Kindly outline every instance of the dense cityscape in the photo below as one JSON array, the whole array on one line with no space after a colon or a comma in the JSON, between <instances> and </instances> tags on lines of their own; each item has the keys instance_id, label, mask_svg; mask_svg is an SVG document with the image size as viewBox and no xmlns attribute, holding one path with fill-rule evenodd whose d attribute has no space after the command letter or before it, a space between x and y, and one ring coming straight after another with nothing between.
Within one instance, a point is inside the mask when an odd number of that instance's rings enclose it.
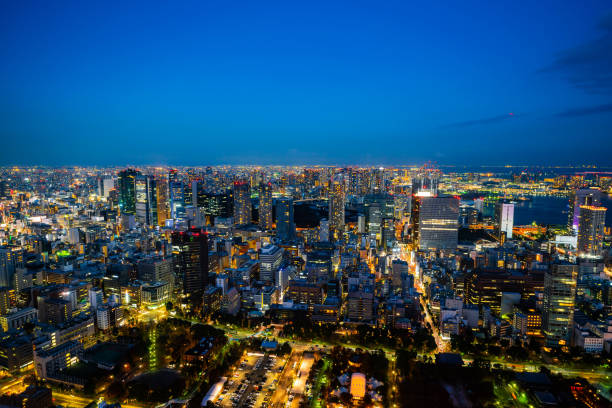
<instances>
[{"instance_id":1,"label":"dense cityscape","mask_svg":"<svg viewBox=\"0 0 612 408\"><path fill-rule=\"evenodd\" d=\"M3 167L0 173L0 333L1 405L28 408L106 406L131 408L174 407L413 407L420 406L609 407L611 395L612 299L611 216L607 215L612 189L612 172L600 167L446 167L429 164L397 167L267 166L151 167Z\"/></svg>"},{"instance_id":2,"label":"dense cityscape","mask_svg":"<svg viewBox=\"0 0 612 408\"><path fill-rule=\"evenodd\" d=\"M0 408L612 408L612 4L609 0L512 2L365 0L256 1L158 0L44 2L0 1Z\"/></svg>"}]
</instances>

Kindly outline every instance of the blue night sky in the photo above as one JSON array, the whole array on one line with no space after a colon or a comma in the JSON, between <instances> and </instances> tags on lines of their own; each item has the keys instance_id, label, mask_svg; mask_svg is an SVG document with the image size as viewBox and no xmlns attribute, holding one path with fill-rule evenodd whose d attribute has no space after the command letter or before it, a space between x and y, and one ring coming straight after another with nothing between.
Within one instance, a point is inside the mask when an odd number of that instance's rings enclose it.
<instances>
[{"instance_id":1,"label":"blue night sky","mask_svg":"<svg viewBox=\"0 0 612 408\"><path fill-rule=\"evenodd\" d=\"M157 164L194 165L217 164L407 164L430 160L443 164L556 164L579 163L612 164L612 4L608 1L421 2L393 1L338 1L297 1L98 2L4 1L0 15L0 164Z\"/></svg>"}]
</instances>

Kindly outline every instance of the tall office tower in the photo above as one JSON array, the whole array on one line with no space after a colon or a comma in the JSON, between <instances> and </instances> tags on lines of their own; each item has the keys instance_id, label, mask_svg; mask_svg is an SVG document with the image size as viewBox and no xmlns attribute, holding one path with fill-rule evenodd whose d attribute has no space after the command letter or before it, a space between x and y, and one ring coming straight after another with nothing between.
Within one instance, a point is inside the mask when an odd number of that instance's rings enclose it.
<instances>
[{"instance_id":1,"label":"tall office tower","mask_svg":"<svg viewBox=\"0 0 612 408\"><path fill-rule=\"evenodd\" d=\"M412 198L410 220L411 227L410 236L411 240L416 244L419 240L419 223L420 209L422 198L415 194Z\"/></svg>"},{"instance_id":2,"label":"tall office tower","mask_svg":"<svg viewBox=\"0 0 612 408\"><path fill-rule=\"evenodd\" d=\"M343 180L334 180L331 185L329 200L329 214L330 238L337 239L343 234L345 222L345 197L344 184Z\"/></svg>"},{"instance_id":3,"label":"tall office tower","mask_svg":"<svg viewBox=\"0 0 612 408\"><path fill-rule=\"evenodd\" d=\"M264 282L269 283L274 283L276 273L281 265L283 256L283 249L275 245L268 245L259 250L259 254L260 268L259 279Z\"/></svg>"},{"instance_id":4,"label":"tall office tower","mask_svg":"<svg viewBox=\"0 0 612 408\"><path fill-rule=\"evenodd\" d=\"M263 182L265 183L260 183L259 190L259 224L262 229L267 230L271 230L273 227L272 204L272 187L271 183L267 183Z\"/></svg>"},{"instance_id":5,"label":"tall office tower","mask_svg":"<svg viewBox=\"0 0 612 408\"><path fill-rule=\"evenodd\" d=\"M427 172L418 175L412 179L412 189L417 195L424 196L436 196L438 193L438 181L439 175L435 172Z\"/></svg>"},{"instance_id":6,"label":"tall office tower","mask_svg":"<svg viewBox=\"0 0 612 408\"><path fill-rule=\"evenodd\" d=\"M8 198L10 195L10 189L7 181L5 180L0 180L0 198Z\"/></svg>"},{"instance_id":7,"label":"tall office tower","mask_svg":"<svg viewBox=\"0 0 612 408\"><path fill-rule=\"evenodd\" d=\"M393 197L394 215L394 219L400 220L403 218L407 218L410 216L411 208L411 200L412 196L410 187L405 188L400 191L396 191Z\"/></svg>"},{"instance_id":8,"label":"tall office tower","mask_svg":"<svg viewBox=\"0 0 612 408\"><path fill-rule=\"evenodd\" d=\"M227 218L233 216L233 190L230 188L219 194L210 193L206 193L202 198L205 215L211 218L218 217Z\"/></svg>"},{"instance_id":9,"label":"tall office tower","mask_svg":"<svg viewBox=\"0 0 612 408\"><path fill-rule=\"evenodd\" d=\"M347 190L347 194L352 195L359 195L359 175L358 170L354 169L349 169L348 176Z\"/></svg>"},{"instance_id":10,"label":"tall office tower","mask_svg":"<svg viewBox=\"0 0 612 408\"><path fill-rule=\"evenodd\" d=\"M296 233L294 219L294 210L293 199L284 196L277 201L276 210L276 229L278 238L284 241L289 241L295 239Z\"/></svg>"},{"instance_id":11,"label":"tall office tower","mask_svg":"<svg viewBox=\"0 0 612 408\"><path fill-rule=\"evenodd\" d=\"M157 194L158 188L157 181L154 177L150 176L147 178L148 188L148 201L149 205L148 212L148 225L154 226L158 224L158 201Z\"/></svg>"},{"instance_id":12,"label":"tall office tower","mask_svg":"<svg viewBox=\"0 0 612 408\"><path fill-rule=\"evenodd\" d=\"M379 240L381 239L383 219L394 219L394 200L393 196L382 193L377 194L370 194L364 197L364 210L366 218L366 229L368 233L376 236Z\"/></svg>"},{"instance_id":13,"label":"tall office tower","mask_svg":"<svg viewBox=\"0 0 612 408\"><path fill-rule=\"evenodd\" d=\"M559 346L568 345L572 331L578 271L578 265L567 263L556 263L551 265L550 269L545 273L544 282L544 295L542 319L542 323L543 331L546 337L547 346Z\"/></svg>"},{"instance_id":14,"label":"tall office tower","mask_svg":"<svg viewBox=\"0 0 612 408\"><path fill-rule=\"evenodd\" d=\"M384 191L384 183L385 185L384 176L384 168L380 167L382 168L377 168L373 170L372 174L373 178L372 184L372 189L374 193L380 193Z\"/></svg>"},{"instance_id":15,"label":"tall office tower","mask_svg":"<svg viewBox=\"0 0 612 408\"><path fill-rule=\"evenodd\" d=\"M163 176L156 177L155 181L157 201L157 224L160 226L164 226L166 220L170 218L169 188L167 177Z\"/></svg>"},{"instance_id":16,"label":"tall office tower","mask_svg":"<svg viewBox=\"0 0 612 408\"><path fill-rule=\"evenodd\" d=\"M511 239L513 235L514 208L514 204L501 201L496 204L496 212L497 234L501 240L504 235L506 239Z\"/></svg>"},{"instance_id":17,"label":"tall office tower","mask_svg":"<svg viewBox=\"0 0 612 408\"><path fill-rule=\"evenodd\" d=\"M184 184L179 181L170 181L169 184L170 206L170 210L171 218L176 219L185 217L185 205L186 207L184 196Z\"/></svg>"},{"instance_id":18,"label":"tall office tower","mask_svg":"<svg viewBox=\"0 0 612 408\"><path fill-rule=\"evenodd\" d=\"M580 206L577 243L577 249L580 256L594 257L600 255L603 248L604 232L606 211L606 207L588 206Z\"/></svg>"},{"instance_id":19,"label":"tall office tower","mask_svg":"<svg viewBox=\"0 0 612 408\"><path fill-rule=\"evenodd\" d=\"M25 253L24 249L14 246L0 246L0 287L5 287L14 288L14 276L17 268L24 267L25 263L24 257Z\"/></svg>"},{"instance_id":20,"label":"tall office tower","mask_svg":"<svg viewBox=\"0 0 612 408\"><path fill-rule=\"evenodd\" d=\"M484 199L482 198L478 198L474 200L474 208L481 214L483 213L484 207Z\"/></svg>"},{"instance_id":21,"label":"tall office tower","mask_svg":"<svg viewBox=\"0 0 612 408\"><path fill-rule=\"evenodd\" d=\"M114 189L115 188L114 183L112 176L108 175L104 175L98 178L98 195L105 198L109 196L110 191Z\"/></svg>"},{"instance_id":22,"label":"tall office tower","mask_svg":"<svg viewBox=\"0 0 612 408\"><path fill-rule=\"evenodd\" d=\"M200 180L193 180L191 183L191 187L192 205L195 207L204 207L207 195L205 187L204 182Z\"/></svg>"},{"instance_id":23,"label":"tall office tower","mask_svg":"<svg viewBox=\"0 0 612 408\"><path fill-rule=\"evenodd\" d=\"M251 223L251 202L250 195L251 197L250 185L245 181L235 181L233 191L234 199L234 224L238 225L242 225Z\"/></svg>"},{"instance_id":24,"label":"tall office tower","mask_svg":"<svg viewBox=\"0 0 612 408\"><path fill-rule=\"evenodd\" d=\"M592 206L597 207L601 206L601 190L594 188L584 188L582 189L578 189L573 192L570 198L569 220L568 227L576 232L578 230L580 210L580 206Z\"/></svg>"},{"instance_id":25,"label":"tall office tower","mask_svg":"<svg viewBox=\"0 0 612 408\"><path fill-rule=\"evenodd\" d=\"M190 299L192 304L196 304L201 301L204 290L208 282L208 243L207 234L202 230L197 228L193 228L187 231L174 232L171 237L175 275L182 288L183 294Z\"/></svg>"},{"instance_id":26,"label":"tall office tower","mask_svg":"<svg viewBox=\"0 0 612 408\"><path fill-rule=\"evenodd\" d=\"M151 225L157 224L157 198L155 181L152 177L144 175L137 175L135 178L135 211L136 209L135 217L136 221L142 224Z\"/></svg>"},{"instance_id":27,"label":"tall office tower","mask_svg":"<svg viewBox=\"0 0 612 408\"><path fill-rule=\"evenodd\" d=\"M121 214L131 215L135 215L136 210L135 207L135 177L141 173L134 169L126 169L118 173L119 197L119 206Z\"/></svg>"},{"instance_id":28,"label":"tall office tower","mask_svg":"<svg viewBox=\"0 0 612 408\"><path fill-rule=\"evenodd\" d=\"M458 241L459 200L454 197L420 197L418 235L419 249L423 250L436 249L452 249L456 248Z\"/></svg>"},{"instance_id":29,"label":"tall office tower","mask_svg":"<svg viewBox=\"0 0 612 408\"><path fill-rule=\"evenodd\" d=\"M319 229L319 241L324 242L330 241L329 240L329 221L326 219L322 219L320 220Z\"/></svg>"}]
</instances>

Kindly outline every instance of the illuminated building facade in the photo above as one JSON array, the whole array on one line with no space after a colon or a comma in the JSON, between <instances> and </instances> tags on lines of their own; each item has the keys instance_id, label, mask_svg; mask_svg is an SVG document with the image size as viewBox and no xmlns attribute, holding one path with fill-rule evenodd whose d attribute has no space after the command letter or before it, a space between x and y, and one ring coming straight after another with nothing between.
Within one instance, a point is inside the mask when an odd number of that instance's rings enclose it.
<instances>
[{"instance_id":1,"label":"illuminated building facade","mask_svg":"<svg viewBox=\"0 0 612 408\"><path fill-rule=\"evenodd\" d=\"M259 190L259 223L260 227L264 230L271 230L273 227L272 204L272 187L271 183L260 183Z\"/></svg>"},{"instance_id":2,"label":"illuminated building facade","mask_svg":"<svg viewBox=\"0 0 612 408\"><path fill-rule=\"evenodd\" d=\"M287 197L283 197L277 201L276 212L276 229L278 238L284 241L289 241L295 239L296 233L294 219L294 207L293 200Z\"/></svg>"},{"instance_id":3,"label":"illuminated building facade","mask_svg":"<svg viewBox=\"0 0 612 408\"><path fill-rule=\"evenodd\" d=\"M542 325L544 334L546 338L547 345L552 346L560 346L567 345L572 331L574 312L578 271L578 265L567 263L556 263L551 265L550 269L545 273L544 286L544 295L542 319Z\"/></svg>"},{"instance_id":4,"label":"illuminated building facade","mask_svg":"<svg viewBox=\"0 0 612 408\"><path fill-rule=\"evenodd\" d=\"M158 201L157 196L157 189L156 182L152 177L143 175L137 175L135 178L135 218L138 223L149 225L156 225L158 222L158 212L157 205Z\"/></svg>"},{"instance_id":5,"label":"illuminated building facade","mask_svg":"<svg viewBox=\"0 0 612 408\"><path fill-rule=\"evenodd\" d=\"M36 350L34 358L35 366L35 371L38 378L46 379L51 378L55 374L66 368L76 364L83 352L83 346L80 342L74 341L69 341L53 348L44 350Z\"/></svg>"},{"instance_id":6,"label":"illuminated building facade","mask_svg":"<svg viewBox=\"0 0 612 408\"><path fill-rule=\"evenodd\" d=\"M169 191L168 181L165 176L160 176L155 178L155 189L157 201L157 225L161 226L165 226L165 221L170 218Z\"/></svg>"},{"instance_id":7,"label":"illuminated building facade","mask_svg":"<svg viewBox=\"0 0 612 408\"><path fill-rule=\"evenodd\" d=\"M121 214L135 215L136 211L135 182L136 176L140 174L136 169L126 169L118 173L119 199L119 206Z\"/></svg>"},{"instance_id":8,"label":"illuminated building facade","mask_svg":"<svg viewBox=\"0 0 612 408\"><path fill-rule=\"evenodd\" d=\"M217 194L213 193L206 193L201 196L201 201L199 204L204 210L206 216L212 219L215 217L227 218L233 215L233 189L228 189L223 192Z\"/></svg>"},{"instance_id":9,"label":"illuminated building facade","mask_svg":"<svg viewBox=\"0 0 612 408\"><path fill-rule=\"evenodd\" d=\"M604 232L606 211L606 207L586 206L580 206L577 245L579 255L584 256L599 256L603 248Z\"/></svg>"},{"instance_id":10,"label":"illuminated building facade","mask_svg":"<svg viewBox=\"0 0 612 408\"><path fill-rule=\"evenodd\" d=\"M601 204L601 190L594 188L586 188L582 189L578 189L574 191L570 199L569 220L569 227L575 231L578 231L579 224L580 208L582 206L592 206L599 207Z\"/></svg>"},{"instance_id":11,"label":"illuminated building facade","mask_svg":"<svg viewBox=\"0 0 612 408\"><path fill-rule=\"evenodd\" d=\"M242 225L251 223L252 216L251 215L251 203L250 194L251 196L250 185L245 181L236 181L233 186L234 190L233 192L234 200L234 224L238 225Z\"/></svg>"},{"instance_id":12,"label":"illuminated building facade","mask_svg":"<svg viewBox=\"0 0 612 408\"><path fill-rule=\"evenodd\" d=\"M25 250L15 246L0 246L0 287L14 287L14 277L16 270L16 268L24 266L24 258Z\"/></svg>"},{"instance_id":13,"label":"illuminated building facade","mask_svg":"<svg viewBox=\"0 0 612 408\"><path fill-rule=\"evenodd\" d=\"M344 231L345 219L345 198L344 183L340 180L332 182L329 200L329 215L330 237L339 238Z\"/></svg>"},{"instance_id":14,"label":"illuminated building facade","mask_svg":"<svg viewBox=\"0 0 612 408\"><path fill-rule=\"evenodd\" d=\"M275 245L268 245L259 250L259 254L260 268L259 277L262 282L270 283L274 281L274 275L278 270L281 264L283 255L283 250Z\"/></svg>"},{"instance_id":15,"label":"illuminated building facade","mask_svg":"<svg viewBox=\"0 0 612 408\"><path fill-rule=\"evenodd\" d=\"M380 238L382 233L383 219L394 219L394 200L393 196L386 194L369 194L364 199L364 210L366 218L366 228L367 232Z\"/></svg>"},{"instance_id":16,"label":"illuminated building facade","mask_svg":"<svg viewBox=\"0 0 612 408\"><path fill-rule=\"evenodd\" d=\"M420 250L441 249L453 249L457 248L458 236L459 200L454 197L420 197L420 203L418 207L419 214L418 217L418 246Z\"/></svg>"},{"instance_id":17,"label":"illuminated building facade","mask_svg":"<svg viewBox=\"0 0 612 408\"><path fill-rule=\"evenodd\" d=\"M182 283L183 294L188 297L194 303L199 301L208 282L208 241L206 233L199 229L193 228L188 231L176 232L172 233L172 239L173 257L175 269L175 275Z\"/></svg>"},{"instance_id":18,"label":"illuminated building facade","mask_svg":"<svg viewBox=\"0 0 612 408\"><path fill-rule=\"evenodd\" d=\"M502 241L504 236L506 239L511 239L513 235L514 213L514 204L505 202L498 202L496 206L497 235Z\"/></svg>"},{"instance_id":19,"label":"illuminated building facade","mask_svg":"<svg viewBox=\"0 0 612 408\"><path fill-rule=\"evenodd\" d=\"M179 218L183 218L185 215L185 207L184 186L182 182L178 181L170 181L169 184L170 208L171 218L175 219Z\"/></svg>"}]
</instances>

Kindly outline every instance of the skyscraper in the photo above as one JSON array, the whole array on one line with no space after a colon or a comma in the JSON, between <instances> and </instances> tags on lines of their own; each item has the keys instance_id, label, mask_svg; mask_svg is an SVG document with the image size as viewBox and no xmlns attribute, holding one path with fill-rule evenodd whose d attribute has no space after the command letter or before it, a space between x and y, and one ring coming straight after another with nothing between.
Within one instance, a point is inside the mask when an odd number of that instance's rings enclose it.
<instances>
[{"instance_id":1,"label":"skyscraper","mask_svg":"<svg viewBox=\"0 0 612 408\"><path fill-rule=\"evenodd\" d=\"M578 265L567 263L556 263L551 265L550 269L545 273L544 284L544 296L542 322L543 331L546 337L547 346L560 346L567 345L572 331L578 271Z\"/></svg>"},{"instance_id":2,"label":"skyscraper","mask_svg":"<svg viewBox=\"0 0 612 408\"><path fill-rule=\"evenodd\" d=\"M456 248L458 241L459 200L454 197L420 197L420 203L418 206L418 245L420 250L439 249L452 249Z\"/></svg>"},{"instance_id":3,"label":"skyscraper","mask_svg":"<svg viewBox=\"0 0 612 408\"><path fill-rule=\"evenodd\" d=\"M573 192L570 200L569 223L568 227L577 232L578 229L580 210L580 206L592 206L599 207L601 204L601 190L594 188L584 188L582 189L578 189Z\"/></svg>"},{"instance_id":4,"label":"skyscraper","mask_svg":"<svg viewBox=\"0 0 612 408\"><path fill-rule=\"evenodd\" d=\"M177 280L182 284L183 294L190 299L192 304L198 303L201 298L208 281L208 241L206 232L200 229L193 228L187 231L173 233L171 238L175 272Z\"/></svg>"},{"instance_id":5,"label":"skyscraper","mask_svg":"<svg viewBox=\"0 0 612 408\"><path fill-rule=\"evenodd\" d=\"M14 287L14 277L16 268L24 266L24 258L25 250L14 246L0 246L0 287Z\"/></svg>"},{"instance_id":6,"label":"skyscraper","mask_svg":"<svg viewBox=\"0 0 612 408\"><path fill-rule=\"evenodd\" d=\"M152 176L138 175L135 178L135 217L138 222L148 225L156 225L158 221L157 198L157 192L156 183Z\"/></svg>"},{"instance_id":7,"label":"skyscraper","mask_svg":"<svg viewBox=\"0 0 612 408\"><path fill-rule=\"evenodd\" d=\"M336 239L340 237L344 231L345 219L345 193L343 180L335 180L332 182L329 199L329 216L330 238Z\"/></svg>"},{"instance_id":8,"label":"skyscraper","mask_svg":"<svg viewBox=\"0 0 612 408\"><path fill-rule=\"evenodd\" d=\"M271 183L260 183L259 190L259 224L261 228L265 230L269 230L273 227L272 204L272 187Z\"/></svg>"},{"instance_id":9,"label":"skyscraper","mask_svg":"<svg viewBox=\"0 0 612 408\"><path fill-rule=\"evenodd\" d=\"M437 172L425 172L420 174L413 178L412 183L412 191L421 196L436 196L438 193L438 180L439 176Z\"/></svg>"},{"instance_id":10,"label":"skyscraper","mask_svg":"<svg viewBox=\"0 0 612 408\"><path fill-rule=\"evenodd\" d=\"M506 239L511 239L513 235L514 206L514 204L501 201L496 204L496 212L497 234L501 241L504 234Z\"/></svg>"},{"instance_id":11,"label":"skyscraper","mask_svg":"<svg viewBox=\"0 0 612 408\"><path fill-rule=\"evenodd\" d=\"M366 220L366 228L367 232L380 238L381 237L383 220L386 219L394 219L394 197L388 194L380 193L378 194L373 194L367 195L364 199L364 209Z\"/></svg>"},{"instance_id":12,"label":"skyscraper","mask_svg":"<svg viewBox=\"0 0 612 408\"><path fill-rule=\"evenodd\" d=\"M603 247L606 207L589 206L585 205L579 208L579 219L577 245L578 252L580 256L599 256Z\"/></svg>"},{"instance_id":13,"label":"skyscraper","mask_svg":"<svg viewBox=\"0 0 612 408\"><path fill-rule=\"evenodd\" d=\"M118 173L119 197L119 206L121 214L135 215L136 211L135 200L135 177L141 173L134 169L126 169Z\"/></svg>"},{"instance_id":14,"label":"skyscraper","mask_svg":"<svg viewBox=\"0 0 612 408\"><path fill-rule=\"evenodd\" d=\"M294 210L293 199L284 196L277 201L276 210L276 225L277 235L281 240L288 241L295 238Z\"/></svg>"},{"instance_id":15,"label":"skyscraper","mask_svg":"<svg viewBox=\"0 0 612 408\"><path fill-rule=\"evenodd\" d=\"M98 195L102 197L108 197L111 190L115 188L114 183L113 177L109 175L105 175L103 176L98 178Z\"/></svg>"},{"instance_id":16,"label":"skyscraper","mask_svg":"<svg viewBox=\"0 0 612 408\"><path fill-rule=\"evenodd\" d=\"M175 219L179 218L183 218L185 215L185 198L184 196L185 192L183 183L179 181L169 181L170 208L171 218Z\"/></svg>"},{"instance_id":17,"label":"skyscraper","mask_svg":"<svg viewBox=\"0 0 612 408\"><path fill-rule=\"evenodd\" d=\"M234 184L234 224L238 225L242 225L251 223L251 203L250 194L251 196L250 185L245 181L236 181Z\"/></svg>"},{"instance_id":18,"label":"skyscraper","mask_svg":"<svg viewBox=\"0 0 612 408\"><path fill-rule=\"evenodd\" d=\"M158 176L155 180L157 203L157 224L164 227L166 219L170 218L169 192L168 181L165 176Z\"/></svg>"}]
</instances>

